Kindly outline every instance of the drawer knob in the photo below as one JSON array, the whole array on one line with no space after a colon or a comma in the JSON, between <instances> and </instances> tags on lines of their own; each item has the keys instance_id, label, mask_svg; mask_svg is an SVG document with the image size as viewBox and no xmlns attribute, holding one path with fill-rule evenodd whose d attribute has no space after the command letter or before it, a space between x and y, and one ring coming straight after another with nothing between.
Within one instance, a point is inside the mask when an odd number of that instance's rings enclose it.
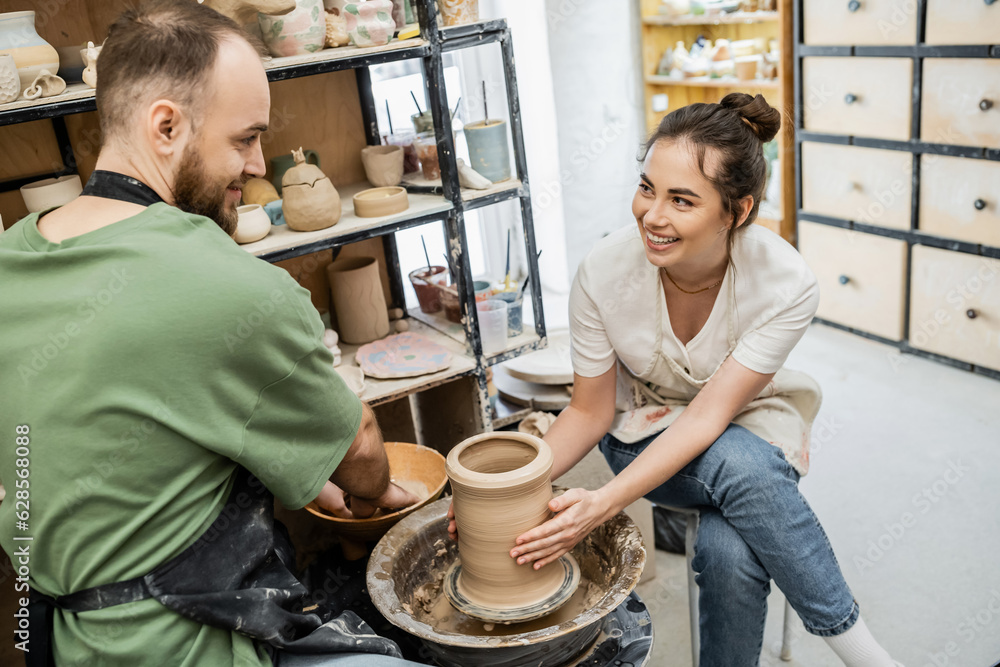
<instances>
[{"instance_id":1,"label":"drawer knob","mask_svg":"<svg viewBox=\"0 0 1000 667\"><path fill-rule=\"evenodd\" d=\"M978 313L973 309L968 309L966 312L967 317L970 319L975 319L978 315Z\"/></svg>"},{"instance_id":2,"label":"drawer knob","mask_svg":"<svg viewBox=\"0 0 1000 667\"><path fill-rule=\"evenodd\" d=\"M988 99L984 99L979 102L979 107L982 111L986 111L990 110L993 106L993 101Z\"/></svg>"},{"instance_id":3,"label":"drawer knob","mask_svg":"<svg viewBox=\"0 0 1000 667\"><path fill-rule=\"evenodd\" d=\"M980 198L975 200L974 205L975 209L981 211L986 208L986 201Z\"/></svg>"},{"instance_id":4,"label":"drawer knob","mask_svg":"<svg viewBox=\"0 0 1000 667\"><path fill-rule=\"evenodd\" d=\"M850 105L856 102L858 98L855 94L849 93L845 96L844 100L846 104Z\"/></svg>"},{"instance_id":5,"label":"drawer knob","mask_svg":"<svg viewBox=\"0 0 1000 667\"><path fill-rule=\"evenodd\" d=\"M848 7L849 11L853 13L858 11L861 7L861 3L857 0L849 0Z\"/></svg>"},{"instance_id":6,"label":"drawer knob","mask_svg":"<svg viewBox=\"0 0 1000 667\"><path fill-rule=\"evenodd\" d=\"M840 275L838 279L839 283L842 285L847 285L850 280L850 278L846 275Z\"/></svg>"}]
</instances>

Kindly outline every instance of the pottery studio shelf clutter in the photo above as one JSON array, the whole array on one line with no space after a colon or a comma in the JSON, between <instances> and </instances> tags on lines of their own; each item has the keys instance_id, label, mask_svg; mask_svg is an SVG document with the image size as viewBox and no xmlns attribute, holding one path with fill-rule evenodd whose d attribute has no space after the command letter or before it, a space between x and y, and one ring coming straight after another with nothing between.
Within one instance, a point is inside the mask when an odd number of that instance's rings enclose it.
<instances>
[{"instance_id":1,"label":"pottery studio shelf clutter","mask_svg":"<svg viewBox=\"0 0 1000 667\"><path fill-rule=\"evenodd\" d=\"M465 343L466 339L463 326L449 320L444 316L443 311L430 314L422 312L419 308L415 308L410 311L410 321L416 320L435 331L455 342ZM538 348L540 338L534 330L527 328L520 335L508 337L503 351L486 359L488 365L492 365Z\"/></svg>"}]
</instances>

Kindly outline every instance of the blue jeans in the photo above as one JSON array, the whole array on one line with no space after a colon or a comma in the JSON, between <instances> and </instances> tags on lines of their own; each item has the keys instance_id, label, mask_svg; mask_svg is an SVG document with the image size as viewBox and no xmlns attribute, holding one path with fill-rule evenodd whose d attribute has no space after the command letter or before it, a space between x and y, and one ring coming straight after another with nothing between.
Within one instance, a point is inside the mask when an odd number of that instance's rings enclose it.
<instances>
[{"instance_id":1,"label":"blue jeans","mask_svg":"<svg viewBox=\"0 0 1000 667\"><path fill-rule=\"evenodd\" d=\"M761 652L770 583L772 577L812 635L833 636L845 632L856 622L860 610L843 576L828 539L812 510L798 489L799 474L786 462L783 452L739 425L731 424L710 447L662 485L645 496L654 503L701 510L693 567L700 592L701 667L727 667L758 666ZM657 436L627 445L608 434L601 440L600 449L616 474L630 464Z\"/></svg>"}]
</instances>

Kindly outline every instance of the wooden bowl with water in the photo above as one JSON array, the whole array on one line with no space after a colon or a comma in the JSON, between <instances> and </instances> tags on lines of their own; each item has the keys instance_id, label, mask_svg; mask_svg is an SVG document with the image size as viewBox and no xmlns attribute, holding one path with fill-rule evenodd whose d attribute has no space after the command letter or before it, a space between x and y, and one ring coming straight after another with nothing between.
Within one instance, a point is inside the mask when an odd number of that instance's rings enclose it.
<instances>
[{"instance_id":1,"label":"wooden bowl with water","mask_svg":"<svg viewBox=\"0 0 1000 667\"><path fill-rule=\"evenodd\" d=\"M421 497L421 501L415 505L390 513L378 512L368 519L345 519L331 515L313 502L306 505L305 509L314 516L324 520L331 530L344 538L358 542L378 540L397 522L418 509L439 498L447 481L444 456L433 449L416 444L400 442L386 442L385 447L388 459L392 481Z\"/></svg>"}]
</instances>

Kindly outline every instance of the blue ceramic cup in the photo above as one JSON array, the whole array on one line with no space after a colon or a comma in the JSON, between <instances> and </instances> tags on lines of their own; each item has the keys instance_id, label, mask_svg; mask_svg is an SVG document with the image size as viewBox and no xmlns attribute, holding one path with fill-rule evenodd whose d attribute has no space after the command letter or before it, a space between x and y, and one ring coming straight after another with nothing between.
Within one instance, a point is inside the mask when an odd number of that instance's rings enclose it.
<instances>
[{"instance_id":1,"label":"blue ceramic cup","mask_svg":"<svg viewBox=\"0 0 1000 667\"><path fill-rule=\"evenodd\" d=\"M523 314L522 310L523 296L519 297L516 292L501 292L490 297L507 303L508 326L507 331L507 337L513 337L523 334Z\"/></svg>"}]
</instances>

